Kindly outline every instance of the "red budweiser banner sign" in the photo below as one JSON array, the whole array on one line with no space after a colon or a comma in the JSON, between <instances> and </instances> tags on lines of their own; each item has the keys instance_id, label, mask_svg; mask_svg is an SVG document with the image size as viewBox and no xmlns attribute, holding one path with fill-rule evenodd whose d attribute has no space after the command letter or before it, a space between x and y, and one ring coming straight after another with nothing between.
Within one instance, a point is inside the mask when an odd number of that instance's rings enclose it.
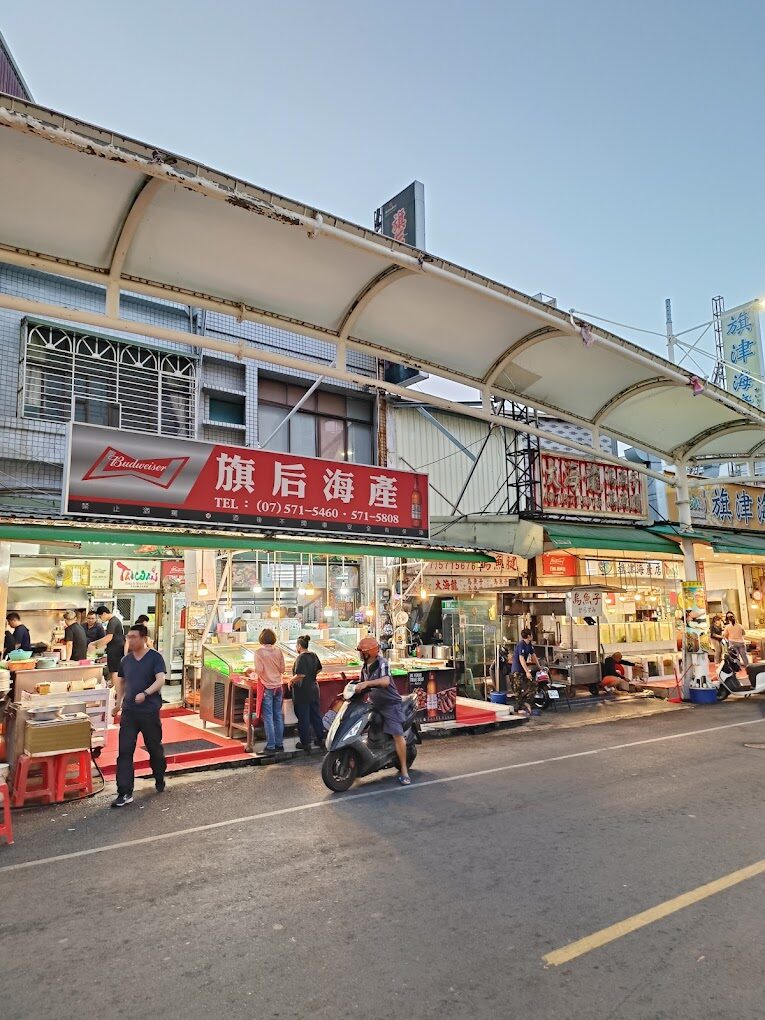
<instances>
[{"instance_id":1,"label":"red budweiser banner sign","mask_svg":"<svg viewBox=\"0 0 765 1020\"><path fill-rule=\"evenodd\" d=\"M157 521L263 527L360 536L428 537L428 481L425 475L335 461L128 432L75 423L70 426L68 474L64 492L64 513Z\"/></svg>"}]
</instances>

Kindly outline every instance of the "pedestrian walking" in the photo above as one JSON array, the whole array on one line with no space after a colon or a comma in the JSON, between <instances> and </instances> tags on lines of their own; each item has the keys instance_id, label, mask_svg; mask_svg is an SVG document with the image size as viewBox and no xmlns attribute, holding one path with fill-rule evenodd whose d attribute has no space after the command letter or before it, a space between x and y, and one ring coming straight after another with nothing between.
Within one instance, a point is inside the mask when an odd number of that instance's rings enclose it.
<instances>
[{"instance_id":1,"label":"pedestrian walking","mask_svg":"<svg viewBox=\"0 0 765 1020\"><path fill-rule=\"evenodd\" d=\"M146 626L148 632L150 619L147 615L143 614L137 617L135 623L138 625L142 624ZM156 647L149 631L149 635L147 638L147 645L150 649Z\"/></svg>"},{"instance_id":2,"label":"pedestrian walking","mask_svg":"<svg viewBox=\"0 0 765 1020\"><path fill-rule=\"evenodd\" d=\"M149 754L156 791L161 794L165 789L166 760L162 742L162 727L160 713L162 705L161 690L166 678L166 667L162 655L147 646L147 628L142 624L137 624L128 629L128 652L118 665L114 715L120 714L119 749L117 764L117 797L112 803L112 808L121 808L133 802L134 776L134 755L139 733L143 738L144 744Z\"/></svg>"},{"instance_id":3,"label":"pedestrian walking","mask_svg":"<svg viewBox=\"0 0 765 1020\"><path fill-rule=\"evenodd\" d=\"M749 662L747 651L746 633L744 627L737 621L735 615L731 612L726 613L726 625L723 632L724 639L728 641L730 646L737 654L743 666L747 666Z\"/></svg>"},{"instance_id":4,"label":"pedestrian walking","mask_svg":"<svg viewBox=\"0 0 765 1020\"><path fill-rule=\"evenodd\" d=\"M314 652L309 650L310 637L302 634L296 641L297 658L294 664L291 685L293 705L298 722L299 741L295 746L310 755L312 743L312 730L314 735L316 747L320 748L324 747L325 734L323 721L319 708L320 699L317 675L323 668L320 660Z\"/></svg>"},{"instance_id":5,"label":"pedestrian walking","mask_svg":"<svg viewBox=\"0 0 765 1020\"><path fill-rule=\"evenodd\" d=\"M724 632L723 619L720 614L715 614L712 618L710 626L710 640L714 650L714 662L719 665L722 660L722 643Z\"/></svg>"},{"instance_id":6,"label":"pedestrian walking","mask_svg":"<svg viewBox=\"0 0 765 1020\"><path fill-rule=\"evenodd\" d=\"M515 700L515 710L517 714L531 715L531 703L536 693L536 686L531 666L539 667L539 662L534 649L531 630L526 628L521 631L521 637L514 649L511 668L511 685Z\"/></svg>"},{"instance_id":7,"label":"pedestrian walking","mask_svg":"<svg viewBox=\"0 0 765 1020\"><path fill-rule=\"evenodd\" d=\"M284 720L283 715L283 676L286 666L282 651L276 646L277 638L273 630L266 628L259 635L259 647L255 652L254 665L262 691L261 713L266 736L265 752L283 751Z\"/></svg>"},{"instance_id":8,"label":"pedestrian walking","mask_svg":"<svg viewBox=\"0 0 765 1020\"><path fill-rule=\"evenodd\" d=\"M104 636L94 642L96 647L106 649L107 659L107 669L111 686L115 686L118 679L118 672L121 661L125 653L125 642L124 631L121 620L102 604L96 610L96 615L103 625L105 632Z\"/></svg>"}]
</instances>

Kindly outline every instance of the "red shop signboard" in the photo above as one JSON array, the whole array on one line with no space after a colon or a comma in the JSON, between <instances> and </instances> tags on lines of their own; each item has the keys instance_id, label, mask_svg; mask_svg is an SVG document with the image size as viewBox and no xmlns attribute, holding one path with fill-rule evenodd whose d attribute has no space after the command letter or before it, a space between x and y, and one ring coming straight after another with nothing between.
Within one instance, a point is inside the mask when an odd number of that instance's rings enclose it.
<instances>
[{"instance_id":1,"label":"red shop signboard","mask_svg":"<svg viewBox=\"0 0 765 1020\"><path fill-rule=\"evenodd\" d=\"M644 480L640 473L628 467L622 467L558 455L542 454L540 458L541 466L541 489L543 510L576 515L610 516L635 520L646 518L647 506Z\"/></svg>"},{"instance_id":2,"label":"red shop signboard","mask_svg":"<svg viewBox=\"0 0 765 1020\"><path fill-rule=\"evenodd\" d=\"M261 527L358 536L396 536L421 539L429 536L427 475L370 466L143 434L75 423L70 425L68 466L63 511L74 514L151 521Z\"/></svg>"},{"instance_id":3,"label":"red shop signboard","mask_svg":"<svg viewBox=\"0 0 765 1020\"><path fill-rule=\"evenodd\" d=\"M547 552L543 554L542 561L543 561L542 576L563 577L570 578L578 576L578 562L576 557L568 553Z\"/></svg>"}]
</instances>

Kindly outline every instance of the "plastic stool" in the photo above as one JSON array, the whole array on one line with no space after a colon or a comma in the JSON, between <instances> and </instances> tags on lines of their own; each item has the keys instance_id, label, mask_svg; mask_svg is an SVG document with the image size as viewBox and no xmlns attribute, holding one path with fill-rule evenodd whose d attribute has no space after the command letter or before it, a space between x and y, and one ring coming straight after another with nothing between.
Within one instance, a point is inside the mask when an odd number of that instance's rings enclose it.
<instances>
[{"instance_id":1,"label":"plastic stool","mask_svg":"<svg viewBox=\"0 0 765 1020\"><path fill-rule=\"evenodd\" d=\"M53 803L55 799L55 763L52 757L33 757L25 753L18 758L14 772L13 783L12 806L21 808L27 800L43 797L46 803ZM40 778L39 784L32 786L28 785L29 779ZM39 769L39 777L34 774L30 775L30 768Z\"/></svg>"},{"instance_id":2,"label":"plastic stool","mask_svg":"<svg viewBox=\"0 0 765 1020\"><path fill-rule=\"evenodd\" d=\"M55 800L59 802L64 801L66 794L77 794L84 793L88 795L93 793L92 780L91 755L90 750L82 750L58 755L55 759ZM76 768L76 772L72 771L73 767Z\"/></svg>"},{"instance_id":3,"label":"plastic stool","mask_svg":"<svg viewBox=\"0 0 765 1020\"><path fill-rule=\"evenodd\" d=\"M11 799L8 786L4 781L0 785L0 799L2 802L2 821L0 821L0 837L4 837L9 845L14 843L11 816Z\"/></svg>"}]
</instances>

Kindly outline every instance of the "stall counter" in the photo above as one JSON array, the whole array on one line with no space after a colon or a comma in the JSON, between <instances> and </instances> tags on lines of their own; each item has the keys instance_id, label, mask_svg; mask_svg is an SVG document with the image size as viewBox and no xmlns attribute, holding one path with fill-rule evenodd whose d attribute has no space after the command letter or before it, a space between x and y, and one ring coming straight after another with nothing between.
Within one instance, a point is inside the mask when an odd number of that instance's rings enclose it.
<instances>
[{"instance_id":1,"label":"stall counter","mask_svg":"<svg viewBox=\"0 0 765 1020\"><path fill-rule=\"evenodd\" d=\"M29 693L35 693L38 684L44 683L59 684L69 684L73 682L87 682L95 680L96 684L103 679L103 664L82 665L72 662L67 662L53 668L41 669L32 669L15 671L15 691L17 699L22 692Z\"/></svg>"}]
</instances>

